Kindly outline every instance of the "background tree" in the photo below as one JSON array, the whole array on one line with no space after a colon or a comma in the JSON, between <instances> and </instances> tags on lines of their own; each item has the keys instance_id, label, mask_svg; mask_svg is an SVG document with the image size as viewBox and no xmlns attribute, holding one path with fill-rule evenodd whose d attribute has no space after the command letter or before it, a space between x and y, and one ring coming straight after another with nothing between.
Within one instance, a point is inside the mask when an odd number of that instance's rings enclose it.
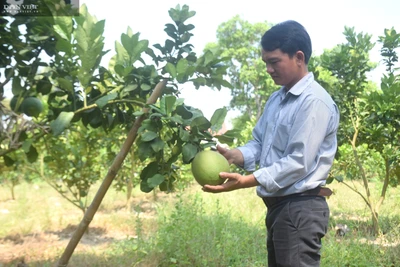
<instances>
[{"instance_id":1,"label":"background tree","mask_svg":"<svg viewBox=\"0 0 400 267\"><path fill-rule=\"evenodd\" d=\"M242 113L234 122L234 128L242 129L246 122L254 117L256 121L261 115L266 101L270 94L278 88L266 72L266 67L261 58L261 48L260 41L262 36L267 29L271 27L271 23L265 22L255 23L253 24L240 18L236 16L218 26L217 33L217 43L209 43L206 47L215 49L224 57L229 57L228 67L228 73L232 86L231 93L232 97L229 108L238 110Z\"/></svg>"},{"instance_id":2,"label":"background tree","mask_svg":"<svg viewBox=\"0 0 400 267\"><path fill-rule=\"evenodd\" d=\"M381 88L377 88L374 84L367 80L367 75L376 65L369 62L369 53L375 44L371 42L371 36L363 33L356 34L353 28L346 27L344 33L348 43L339 45L330 51L326 51L321 56L322 66L329 70L336 79L333 87L328 88L339 107L341 120L338 136L340 148L338 153L349 151L345 148L350 148L352 152L352 158L338 154L338 162L335 166L337 172L334 177L359 194L371 211L372 219L373 233L377 235L380 231L378 216L379 209L384 200L389 182L396 185L394 175L398 160L398 136L396 132L398 125L398 97L399 93L397 76L391 71L397 55L393 52L398 46L398 34L393 30L385 31L386 35L379 40L383 43L382 54L388 67L389 75L384 75L382 79ZM374 197L370 189L370 183L373 179L383 182L379 198ZM343 177L350 179L361 179L364 189L364 193L360 192L357 187L345 182ZM368 159L383 160L382 164L375 164L368 174ZM379 172L379 166L383 166L384 170ZM351 166L356 165L357 169ZM383 173L381 177L377 177Z\"/></svg>"},{"instance_id":3,"label":"background tree","mask_svg":"<svg viewBox=\"0 0 400 267\"><path fill-rule=\"evenodd\" d=\"M105 174L108 166L107 162L103 162L106 157L106 150L100 141L105 134L99 129L87 128L80 124L76 124L59 137L50 136L44 140L44 150L41 154L43 162L40 162L40 174L45 181L61 195L85 214L89 201L88 194L93 185L99 181Z\"/></svg>"}]
</instances>

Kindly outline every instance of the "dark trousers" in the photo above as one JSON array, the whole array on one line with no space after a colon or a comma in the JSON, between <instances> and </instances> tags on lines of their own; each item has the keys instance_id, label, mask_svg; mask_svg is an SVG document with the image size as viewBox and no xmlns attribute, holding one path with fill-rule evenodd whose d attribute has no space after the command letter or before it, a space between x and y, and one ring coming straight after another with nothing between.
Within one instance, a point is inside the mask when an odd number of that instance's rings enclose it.
<instances>
[{"instance_id":1,"label":"dark trousers","mask_svg":"<svg viewBox=\"0 0 400 267\"><path fill-rule=\"evenodd\" d=\"M298 197L289 198L282 201L273 206L268 208L266 219L267 235L268 267L309 267L320 266L320 258L321 240L325 235L328 229L329 213L329 208L324 196L296 196Z\"/></svg>"}]
</instances>

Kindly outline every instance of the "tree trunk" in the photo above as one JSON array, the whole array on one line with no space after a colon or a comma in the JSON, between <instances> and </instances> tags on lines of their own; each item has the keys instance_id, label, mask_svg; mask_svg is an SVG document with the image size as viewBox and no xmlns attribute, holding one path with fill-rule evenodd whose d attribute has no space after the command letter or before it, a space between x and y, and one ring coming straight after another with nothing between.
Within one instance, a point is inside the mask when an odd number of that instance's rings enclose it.
<instances>
[{"instance_id":1,"label":"tree trunk","mask_svg":"<svg viewBox=\"0 0 400 267\"><path fill-rule=\"evenodd\" d=\"M14 181L11 182L11 188L10 186L11 190L11 194L12 200L15 200L15 189L14 191L15 188Z\"/></svg>"},{"instance_id":2,"label":"tree trunk","mask_svg":"<svg viewBox=\"0 0 400 267\"><path fill-rule=\"evenodd\" d=\"M371 206L372 220L373 231L373 235L375 236L380 234L380 229L378 217L378 213L375 208L375 206Z\"/></svg>"},{"instance_id":3,"label":"tree trunk","mask_svg":"<svg viewBox=\"0 0 400 267\"><path fill-rule=\"evenodd\" d=\"M384 183L382 188L381 195L379 201L378 201L376 206L376 210L379 211L381 205L383 204L386 194L389 183L390 175L390 166L389 159L385 158L385 176Z\"/></svg>"},{"instance_id":4,"label":"tree trunk","mask_svg":"<svg viewBox=\"0 0 400 267\"><path fill-rule=\"evenodd\" d=\"M88 208L84 216L70 240L59 261L57 266L59 267L68 265L69 260L87 228L92 220L100 205L107 191L121 166L137 136L137 132L146 116L149 108L143 108L144 114L137 118L134 123L127 136L127 138L122 146L120 151L117 155L109 169L107 174L102 183L91 204ZM157 85L147 101L147 104L154 104L160 96L168 80L164 80Z\"/></svg>"},{"instance_id":5,"label":"tree trunk","mask_svg":"<svg viewBox=\"0 0 400 267\"><path fill-rule=\"evenodd\" d=\"M375 204L372 199L370 190L367 177L366 176L365 171L358 155L357 151L356 142L358 135L358 123L355 123L355 132L351 141L352 149L356 164L360 171L365 191L366 191L366 198L363 199L368 202L367 203L367 204L370 209L372 217L373 235L376 235L380 233L379 223L378 218L378 213L377 213Z\"/></svg>"},{"instance_id":6,"label":"tree trunk","mask_svg":"<svg viewBox=\"0 0 400 267\"><path fill-rule=\"evenodd\" d=\"M133 188L133 181L135 173L135 169L132 167L135 166L134 150L132 148L131 153L131 158L132 170L131 177L128 178L126 186L127 186L126 203L126 208L127 212L130 212L132 207L130 199L131 199Z\"/></svg>"},{"instance_id":7,"label":"tree trunk","mask_svg":"<svg viewBox=\"0 0 400 267\"><path fill-rule=\"evenodd\" d=\"M130 199L131 199L133 188L133 184L132 179L134 179L130 177L129 179L128 177L127 186L126 203L126 208L127 212L130 212L132 207Z\"/></svg>"}]
</instances>

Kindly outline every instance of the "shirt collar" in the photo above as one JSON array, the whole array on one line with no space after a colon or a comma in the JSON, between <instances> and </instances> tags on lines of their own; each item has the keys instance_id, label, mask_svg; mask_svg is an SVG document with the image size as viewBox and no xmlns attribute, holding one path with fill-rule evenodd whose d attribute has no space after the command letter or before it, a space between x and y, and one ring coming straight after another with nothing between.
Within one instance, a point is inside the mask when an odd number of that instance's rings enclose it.
<instances>
[{"instance_id":1,"label":"shirt collar","mask_svg":"<svg viewBox=\"0 0 400 267\"><path fill-rule=\"evenodd\" d=\"M310 84L314 81L314 76L312 72L310 72L306 75L300 80L288 91L287 92L285 86L280 87L279 94L282 101L288 94L289 93L296 96L300 95L308 86Z\"/></svg>"},{"instance_id":2,"label":"shirt collar","mask_svg":"<svg viewBox=\"0 0 400 267\"><path fill-rule=\"evenodd\" d=\"M288 92L289 93L290 93L297 96L301 94L314 80L314 76L313 73L310 72L306 75L293 86Z\"/></svg>"}]
</instances>

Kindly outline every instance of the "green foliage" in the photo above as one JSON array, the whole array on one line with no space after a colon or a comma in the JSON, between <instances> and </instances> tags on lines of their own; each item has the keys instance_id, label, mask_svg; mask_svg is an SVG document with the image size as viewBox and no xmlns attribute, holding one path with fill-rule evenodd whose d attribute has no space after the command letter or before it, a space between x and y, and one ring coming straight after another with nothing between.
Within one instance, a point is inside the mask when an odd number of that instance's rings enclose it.
<instances>
[{"instance_id":1,"label":"green foliage","mask_svg":"<svg viewBox=\"0 0 400 267\"><path fill-rule=\"evenodd\" d=\"M269 76L265 70L265 64L261 58L261 50L260 41L263 34L272 24L265 22L252 24L236 16L218 26L217 33L217 43L211 43L206 46L212 48L224 57L229 57L230 59L226 66L230 80L233 86L231 90L232 99L230 104L230 108L240 110L243 114L242 121L246 121L253 116L260 117L266 101L269 96L277 87Z\"/></svg>"},{"instance_id":2,"label":"green foliage","mask_svg":"<svg viewBox=\"0 0 400 267\"><path fill-rule=\"evenodd\" d=\"M120 40L115 42L115 54L111 59L107 68L101 66L102 57L111 51L104 51L104 20L99 21L89 13L85 4L80 7L80 16L65 16L52 2L44 0L43 4L51 10L53 17L38 17L2 19L2 37L5 41L0 68L7 78L1 85L0 95L5 93L4 89L11 84L11 98L9 107L10 121L17 120L18 113L22 112L33 117L29 119L35 127L11 128L11 134L22 136L22 132L30 141L30 146L25 146L22 139L11 142L5 137L0 144L0 154L6 162L12 164L13 160L8 154L24 146L29 160L33 162L38 156L35 146L38 139L50 133L59 138L59 143L63 144L63 134L76 125L83 125L88 130L102 128L105 134L110 134L113 129L130 128L137 117L142 115L149 96L160 81L168 81L159 104L152 106L139 135L137 155L140 160L161 163L152 175L142 174L142 189L147 192L158 186L163 190L170 191L174 181L178 179L177 167L174 163L182 153L182 163L189 163L196 153L206 146L214 144L209 128L214 132L218 131L222 124L226 115L226 109L217 110L210 123L197 108L185 106L183 99L179 99L178 85L192 83L197 90L202 86L219 88L232 86L224 78L226 68L223 63L228 59L220 57L211 50L204 51L204 55L198 56L193 52L193 45L189 43L194 26L186 21L196 14L185 5L168 10L173 23L167 23L164 30L168 37L164 44L156 44L151 47L148 40L142 40L139 33L135 33L128 27L127 32L122 34ZM44 103L44 108L38 106L32 111L25 108L26 99L36 99ZM75 144L70 143L68 149L74 149Z\"/></svg>"},{"instance_id":3,"label":"green foliage","mask_svg":"<svg viewBox=\"0 0 400 267\"><path fill-rule=\"evenodd\" d=\"M398 57L396 52L396 48L400 47L400 34L396 32L396 31L393 27L390 29L385 29L384 33L385 35L379 37L379 42L382 43L381 54L382 57L384 57L383 61L386 65L386 69L389 73L393 73L395 69L394 67L396 62L398 62Z\"/></svg>"},{"instance_id":4,"label":"green foliage","mask_svg":"<svg viewBox=\"0 0 400 267\"><path fill-rule=\"evenodd\" d=\"M175 163L180 157L182 164L189 164L197 153L216 143L213 139L212 129L219 129L223 123L227 110L223 108L216 110L210 121L204 117L200 110L184 105L183 99L177 98L171 95L166 95L155 105L151 105L152 111L148 119L145 120L139 130L138 147L138 157L142 161L151 159L141 174L141 189L145 192L149 192L159 185L162 191L172 191L173 187L173 182L179 178L179 168Z\"/></svg>"},{"instance_id":5,"label":"green foliage","mask_svg":"<svg viewBox=\"0 0 400 267\"><path fill-rule=\"evenodd\" d=\"M356 181L356 180L360 181L362 178L353 154L353 150L350 144L344 144L338 148L338 154L340 154L340 158L336 160L333 166L332 171L336 179L340 182L342 182L344 177L347 180ZM364 144L357 147L357 153L359 156L367 178L368 182L382 182L385 176L385 166L384 161L380 153L369 148L367 144Z\"/></svg>"},{"instance_id":6,"label":"green foliage","mask_svg":"<svg viewBox=\"0 0 400 267\"><path fill-rule=\"evenodd\" d=\"M88 129L77 123L72 129L65 132L59 137L50 136L44 140L43 159L43 166L40 172L43 179L69 201L84 212L86 211L89 191L92 185L104 176L107 165L103 161L106 157L106 149L103 148L103 144L99 141L103 135L98 129Z\"/></svg>"},{"instance_id":7,"label":"green foliage","mask_svg":"<svg viewBox=\"0 0 400 267\"><path fill-rule=\"evenodd\" d=\"M387 67L388 74L383 75L381 82L381 90L373 92L369 94L366 106L369 115L366 122L369 126L366 130L366 142L368 142L369 146L379 151L387 163L388 172L391 178L395 177L398 179L391 179L391 185L397 185L400 180L399 163L400 165L400 117L399 113L400 107L400 76L395 71L395 64L399 61L395 51L400 45L400 35L392 28L391 30L385 29L385 36L381 36L379 40L382 45L381 54Z\"/></svg>"},{"instance_id":8,"label":"green foliage","mask_svg":"<svg viewBox=\"0 0 400 267\"><path fill-rule=\"evenodd\" d=\"M377 65L369 61L369 53L375 44L371 42L371 35L362 33L356 33L354 28L346 27L344 33L347 42L336 46L331 50L327 50L320 56L321 66L329 71L336 79L324 85L328 85L327 89L331 94L333 98L338 105L341 117L341 122L338 135L339 143L342 144L347 139L352 138L353 128L353 123L355 116L360 116L360 121L365 116L364 111L360 105L368 91L370 85L367 78L367 74Z\"/></svg>"},{"instance_id":9,"label":"green foliage","mask_svg":"<svg viewBox=\"0 0 400 267\"><path fill-rule=\"evenodd\" d=\"M384 74L381 80L381 86L379 90L368 81L366 74L376 65L369 62L369 52L375 44L370 41L371 36L367 34L356 34L353 28L346 27L344 33L348 42L340 45L329 51L325 51L321 58L321 65L329 70L336 79L332 86L328 88L339 108L341 116L340 128L338 134L339 148L336 158L337 162L329 178L330 183L334 178L352 189L361 196L371 211L373 228L375 235L380 232L378 217L379 210L386 196L388 185L397 186L399 179L399 152L400 144L398 111L400 107L400 97L399 77L394 71L393 65L397 60L396 49L400 43L400 36L393 30L385 30L385 36L378 39L383 45L381 53L387 66L388 75ZM369 188L371 179L382 181L382 186L378 199L373 198ZM348 183L344 177L351 180L362 178L365 194L361 193L358 189Z\"/></svg>"}]
</instances>

